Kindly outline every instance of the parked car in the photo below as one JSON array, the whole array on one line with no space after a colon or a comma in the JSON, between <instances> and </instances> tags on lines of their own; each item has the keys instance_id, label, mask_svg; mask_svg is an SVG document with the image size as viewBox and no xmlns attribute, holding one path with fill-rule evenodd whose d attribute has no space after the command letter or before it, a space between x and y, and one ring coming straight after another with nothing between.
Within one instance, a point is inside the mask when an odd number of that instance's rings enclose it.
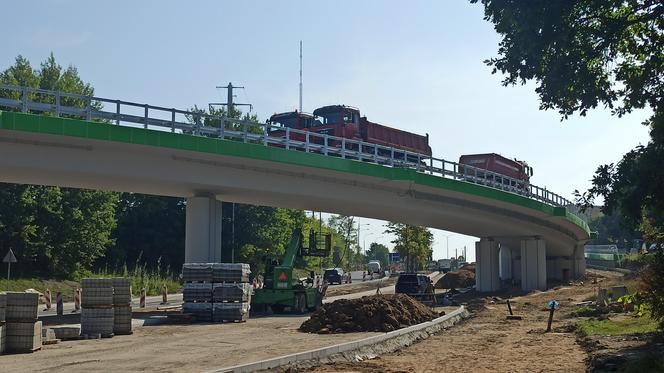
<instances>
[{"instance_id":1,"label":"parked car","mask_svg":"<svg viewBox=\"0 0 664 373\"><path fill-rule=\"evenodd\" d=\"M341 284L344 280L344 273L343 269L339 268L330 268L326 270L325 271L323 277L325 281L327 281L328 284L332 284L336 283Z\"/></svg>"},{"instance_id":2,"label":"parked car","mask_svg":"<svg viewBox=\"0 0 664 373\"><path fill-rule=\"evenodd\" d=\"M434 301L434 287L430 278L426 274L410 273L402 273L397 280L395 287L395 293L406 294L420 301Z\"/></svg>"}]
</instances>

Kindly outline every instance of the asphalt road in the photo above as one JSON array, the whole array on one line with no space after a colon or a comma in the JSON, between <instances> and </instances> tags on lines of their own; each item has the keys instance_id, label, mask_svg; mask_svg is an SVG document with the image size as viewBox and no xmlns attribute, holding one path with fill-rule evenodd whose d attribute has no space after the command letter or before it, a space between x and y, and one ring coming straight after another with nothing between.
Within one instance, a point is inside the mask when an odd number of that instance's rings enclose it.
<instances>
[{"instance_id":1,"label":"asphalt road","mask_svg":"<svg viewBox=\"0 0 664 373\"><path fill-rule=\"evenodd\" d=\"M176 294L169 294L167 300L168 300L167 304L162 304L162 296L150 296L146 297L146 307L155 307L181 305L182 303L182 293ZM338 288L350 286L359 282L362 283L376 283L382 280L380 279L362 281L362 271L351 271L353 281L351 284L331 285L333 287ZM367 295L375 294L375 290L356 293L325 298L325 302L328 302L343 298L355 298ZM39 316L54 315L56 314L55 304L53 304L51 310L44 310L45 305L40 305ZM67 302L63 304L65 314L72 313L74 310L74 302ZM394 285L380 289L385 294L389 294L394 292ZM132 298L132 308L139 308L139 297ZM431 274L431 275L435 282L439 273L435 272Z\"/></svg>"}]
</instances>

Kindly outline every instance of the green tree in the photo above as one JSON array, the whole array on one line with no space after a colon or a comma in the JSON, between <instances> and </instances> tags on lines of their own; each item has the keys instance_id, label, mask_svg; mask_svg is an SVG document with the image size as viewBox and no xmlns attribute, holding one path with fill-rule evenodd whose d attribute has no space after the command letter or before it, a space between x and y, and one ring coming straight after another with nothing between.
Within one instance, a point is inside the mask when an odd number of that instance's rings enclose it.
<instances>
[{"instance_id":1,"label":"green tree","mask_svg":"<svg viewBox=\"0 0 664 373\"><path fill-rule=\"evenodd\" d=\"M426 227L414 226L406 224L394 222L389 222L386 226L385 233L392 234L396 237L391 243L395 243L394 250L399 253L401 258L405 261L407 270L412 271L425 268L432 251L433 235Z\"/></svg>"},{"instance_id":2,"label":"green tree","mask_svg":"<svg viewBox=\"0 0 664 373\"><path fill-rule=\"evenodd\" d=\"M583 116L590 109L603 105L612 109L615 114L620 115L649 106L658 115L662 115L664 87L662 59L664 55L664 3L654 0L597 0L563 1L536 0L526 1L496 0L470 0L471 4L480 2L484 5L485 19L495 24L495 29L502 37L498 52L499 56L485 61L494 71L506 74L503 85L512 85L530 80L536 80L542 109L557 109L564 118L578 111Z\"/></svg>"},{"instance_id":3,"label":"green tree","mask_svg":"<svg viewBox=\"0 0 664 373\"><path fill-rule=\"evenodd\" d=\"M504 85L512 85L532 80L536 81L541 109L557 109L564 119L575 113L585 115L587 111L600 105L610 108L613 114L620 116L636 109L649 108L653 113L645 123L650 127L650 140L647 145L638 147L624 155L619 163L599 166L592 180L593 186L584 193L576 192L578 202L585 208L591 207L598 196L604 199L603 213L608 214L618 211L630 229L648 226L649 236L661 244L664 235L664 83L664 2L653 0L510 1L506 0L469 0L473 3L481 2L484 6L486 20L491 21L502 38L498 52L499 56L486 61L493 71L505 74ZM655 282L650 283L652 294L660 294L650 297L655 309L664 309L664 280L660 275ZM661 262L652 266L664 267L664 254L657 257Z\"/></svg>"},{"instance_id":4,"label":"green tree","mask_svg":"<svg viewBox=\"0 0 664 373\"><path fill-rule=\"evenodd\" d=\"M364 262L364 258L360 251L360 247L358 243L358 232L354 217L345 215L332 215L328 221L329 225L341 239L340 252L340 259L337 265L348 269L359 268Z\"/></svg>"},{"instance_id":5,"label":"green tree","mask_svg":"<svg viewBox=\"0 0 664 373\"><path fill-rule=\"evenodd\" d=\"M139 259L153 268L160 259L166 266L175 269L178 273L184 261L184 250L186 205L184 199L175 197L155 196L133 193L121 193L116 213L117 227L113 233L115 244L108 252L107 261L118 267L127 263L136 263Z\"/></svg>"},{"instance_id":6,"label":"green tree","mask_svg":"<svg viewBox=\"0 0 664 373\"><path fill-rule=\"evenodd\" d=\"M635 239L641 239L641 233L630 227L621 214L617 212L613 213L608 215L603 214L590 221L588 223L591 230L598 233L598 238L589 242L589 244L615 244L622 249L628 249L632 247Z\"/></svg>"},{"instance_id":7,"label":"green tree","mask_svg":"<svg viewBox=\"0 0 664 373\"><path fill-rule=\"evenodd\" d=\"M36 273L66 277L73 277L90 270L95 262L100 258L113 243L111 233L115 225L115 208L117 201L117 194L97 191L40 186L7 184L0 184L0 194L3 202L0 206L0 246L3 250L13 248L19 260L18 273L27 275ZM28 60L21 56L17 57L14 64L0 73L0 83L11 84L53 90L59 90L82 95L93 95L93 90L90 84L83 82L73 65L63 70L52 55L38 69L33 69ZM0 90L0 97L18 98L6 90ZM82 107L83 102L72 100L68 103L65 99L64 104ZM34 93L30 99L45 101L49 98Z\"/></svg>"},{"instance_id":8,"label":"green tree","mask_svg":"<svg viewBox=\"0 0 664 373\"><path fill-rule=\"evenodd\" d=\"M370 247L366 254L368 260L376 260L380 261L382 267L385 268L389 265L389 249L385 245L378 243L374 242L370 244Z\"/></svg>"}]
</instances>

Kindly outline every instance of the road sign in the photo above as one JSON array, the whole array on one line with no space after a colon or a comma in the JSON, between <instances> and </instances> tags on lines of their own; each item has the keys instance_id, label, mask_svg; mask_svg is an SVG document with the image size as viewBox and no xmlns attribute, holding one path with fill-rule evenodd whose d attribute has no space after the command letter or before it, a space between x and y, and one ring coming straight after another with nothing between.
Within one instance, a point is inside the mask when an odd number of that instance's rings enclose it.
<instances>
[{"instance_id":1,"label":"road sign","mask_svg":"<svg viewBox=\"0 0 664 373\"><path fill-rule=\"evenodd\" d=\"M17 261L17 259L14 254L12 250L13 249L10 249L5 256L3 260L4 263L16 263Z\"/></svg>"},{"instance_id":2,"label":"road sign","mask_svg":"<svg viewBox=\"0 0 664 373\"><path fill-rule=\"evenodd\" d=\"M17 259L11 249L9 249L9 251L5 256L3 260L4 263L7 263L7 271L8 271L7 275L7 279L6 290L9 291L9 287L10 273L11 263L16 263Z\"/></svg>"},{"instance_id":3,"label":"road sign","mask_svg":"<svg viewBox=\"0 0 664 373\"><path fill-rule=\"evenodd\" d=\"M400 254L398 253L389 253L389 258L390 262L399 262L400 260Z\"/></svg>"}]
</instances>

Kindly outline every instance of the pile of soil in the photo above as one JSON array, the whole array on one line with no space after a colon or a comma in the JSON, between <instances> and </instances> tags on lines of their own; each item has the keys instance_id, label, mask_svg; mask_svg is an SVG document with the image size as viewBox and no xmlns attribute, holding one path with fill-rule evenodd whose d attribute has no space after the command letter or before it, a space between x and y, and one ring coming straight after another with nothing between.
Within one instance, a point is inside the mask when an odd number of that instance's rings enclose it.
<instances>
[{"instance_id":1,"label":"pile of soil","mask_svg":"<svg viewBox=\"0 0 664 373\"><path fill-rule=\"evenodd\" d=\"M461 267L460 270L465 270L470 271L474 273L476 273L476 264L474 263L470 263L472 264L467 264Z\"/></svg>"},{"instance_id":2,"label":"pile of soil","mask_svg":"<svg viewBox=\"0 0 664 373\"><path fill-rule=\"evenodd\" d=\"M360 332L372 331L379 332L387 332L428 321L438 317L438 314L423 304L404 294L392 294L388 295L381 295L367 296L357 299L341 299L325 305L311 315L310 319L306 320L299 329L304 332L324 334L335 333Z\"/></svg>"},{"instance_id":3,"label":"pile of soil","mask_svg":"<svg viewBox=\"0 0 664 373\"><path fill-rule=\"evenodd\" d=\"M435 287L438 289L453 289L464 288L469 287L475 285L475 280L474 265L471 270L465 269L461 269L457 271L447 273L436 283Z\"/></svg>"}]
</instances>

